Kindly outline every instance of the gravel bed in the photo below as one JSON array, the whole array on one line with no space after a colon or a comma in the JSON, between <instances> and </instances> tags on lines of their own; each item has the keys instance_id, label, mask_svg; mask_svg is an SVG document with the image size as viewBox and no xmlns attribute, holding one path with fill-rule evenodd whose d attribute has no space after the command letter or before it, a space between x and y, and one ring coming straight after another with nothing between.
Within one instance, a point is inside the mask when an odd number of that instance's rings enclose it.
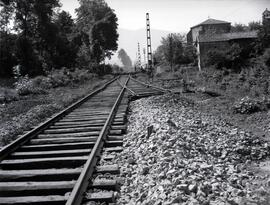
<instances>
[{"instance_id":1,"label":"gravel bed","mask_svg":"<svg viewBox=\"0 0 270 205\"><path fill-rule=\"evenodd\" d=\"M113 162L120 164L122 181L121 194L117 204L147 204L151 205L168 204L205 205L210 204L222 205L229 204L233 205L242 204L269 204L270 198L269 186L270 186L269 174L257 175L250 167L251 163L257 165L269 156L270 144L243 131L224 121L219 120L207 113L198 112L194 109L197 105L179 95L163 95L138 100L131 103L131 114L129 118L128 134L124 137L124 151L117 154ZM148 138L147 131L148 126L153 126L153 132Z\"/></svg>"}]
</instances>

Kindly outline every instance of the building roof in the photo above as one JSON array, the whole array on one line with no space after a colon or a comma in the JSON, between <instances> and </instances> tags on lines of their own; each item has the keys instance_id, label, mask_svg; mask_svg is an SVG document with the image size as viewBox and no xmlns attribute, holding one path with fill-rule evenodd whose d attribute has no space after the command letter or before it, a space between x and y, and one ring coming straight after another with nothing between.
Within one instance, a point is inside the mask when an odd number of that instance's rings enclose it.
<instances>
[{"instance_id":1,"label":"building roof","mask_svg":"<svg viewBox=\"0 0 270 205\"><path fill-rule=\"evenodd\" d=\"M210 18L204 21L199 24L196 25L190 28L192 28L197 27L202 25L206 25L221 24L230 24L232 23L220 20L212 19Z\"/></svg>"},{"instance_id":2,"label":"building roof","mask_svg":"<svg viewBox=\"0 0 270 205\"><path fill-rule=\"evenodd\" d=\"M233 40L238 39L244 39L257 38L258 34L257 35L258 31L251 31L247 32L236 32L230 33L214 34L210 34L200 35L198 36L199 40L199 42L217 42Z\"/></svg>"}]
</instances>

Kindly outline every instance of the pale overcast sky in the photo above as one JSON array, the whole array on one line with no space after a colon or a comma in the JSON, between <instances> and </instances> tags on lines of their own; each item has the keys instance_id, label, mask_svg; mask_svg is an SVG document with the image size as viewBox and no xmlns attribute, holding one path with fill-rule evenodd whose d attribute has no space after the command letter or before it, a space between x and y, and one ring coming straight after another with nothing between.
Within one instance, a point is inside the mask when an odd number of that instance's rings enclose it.
<instances>
[{"instance_id":1,"label":"pale overcast sky","mask_svg":"<svg viewBox=\"0 0 270 205\"><path fill-rule=\"evenodd\" d=\"M208 17L216 19L228 21L234 23L242 23L246 24L251 21L261 21L262 12L267 8L270 9L270 0L105 0L111 8L113 8L118 16L120 28L133 30L140 29L145 27L145 13L150 12L151 27L156 29L177 32L187 32L191 26L195 25L207 19ZM63 5L62 9L70 12L75 17L74 9L79 5L77 0L60 0Z\"/></svg>"}]
</instances>

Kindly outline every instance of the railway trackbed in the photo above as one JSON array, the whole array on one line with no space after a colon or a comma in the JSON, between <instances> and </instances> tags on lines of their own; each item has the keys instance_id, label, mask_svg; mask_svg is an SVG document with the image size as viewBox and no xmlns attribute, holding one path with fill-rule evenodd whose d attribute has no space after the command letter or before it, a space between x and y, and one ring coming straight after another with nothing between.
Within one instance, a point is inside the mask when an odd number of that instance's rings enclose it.
<instances>
[{"instance_id":1,"label":"railway trackbed","mask_svg":"<svg viewBox=\"0 0 270 205\"><path fill-rule=\"evenodd\" d=\"M93 201L111 203L115 202L115 194L119 189L116 177L119 173L119 168L117 164L113 164L110 162L114 157L114 153L122 151L123 138L126 128L126 117L130 99L162 94L167 90L148 85L128 76L123 76L115 78L87 96L51 118L41 125L25 134L9 145L3 148L0 152L0 204L58 204L74 205L83 204L88 204Z\"/></svg>"}]
</instances>

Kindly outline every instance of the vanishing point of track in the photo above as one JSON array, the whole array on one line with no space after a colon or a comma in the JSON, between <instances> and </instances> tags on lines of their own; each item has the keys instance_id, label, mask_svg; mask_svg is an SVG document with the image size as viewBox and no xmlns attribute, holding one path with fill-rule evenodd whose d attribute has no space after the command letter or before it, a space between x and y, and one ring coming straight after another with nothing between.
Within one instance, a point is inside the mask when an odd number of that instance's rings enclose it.
<instances>
[{"instance_id":1,"label":"vanishing point of track","mask_svg":"<svg viewBox=\"0 0 270 205\"><path fill-rule=\"evenodd\" d=\"M122 151L123 135L126 129L126 116L130 99L154 95L162 94L167 91L141 82L129 76L123 76L114 78L95 91L54 116L41 125L25 134L9 145L3 148L0 152L0 204L61 204L72 205L87 204L93 201L112 203L115 199L115 191L117 191L117 182L113 177L119 173L119 169L118 165L111 163L115 153Z\"/></svg>"}]
</instances>

